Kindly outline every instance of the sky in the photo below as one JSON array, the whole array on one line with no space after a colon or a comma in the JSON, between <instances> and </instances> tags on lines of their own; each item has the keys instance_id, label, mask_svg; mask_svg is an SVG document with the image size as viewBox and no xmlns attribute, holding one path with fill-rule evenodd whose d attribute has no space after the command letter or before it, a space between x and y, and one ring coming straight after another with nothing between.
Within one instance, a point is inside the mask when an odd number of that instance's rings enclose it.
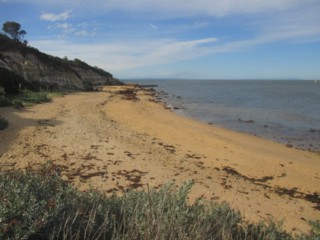
<instances>
[{"instance_id":1,"label":"sky","mask_svg":"<svg viewBox=\"0 0 320 240\"><path fill-rule=\"evenodd\" d=\"M188 79L320 79L320 0L67 0L0 0L0 25L9 20L18 22L27 33L25 38L31 46L51 55L73 59L77 58L112 73L116 78L123 79L151 78Z\"/></svg>"}]
</instances>

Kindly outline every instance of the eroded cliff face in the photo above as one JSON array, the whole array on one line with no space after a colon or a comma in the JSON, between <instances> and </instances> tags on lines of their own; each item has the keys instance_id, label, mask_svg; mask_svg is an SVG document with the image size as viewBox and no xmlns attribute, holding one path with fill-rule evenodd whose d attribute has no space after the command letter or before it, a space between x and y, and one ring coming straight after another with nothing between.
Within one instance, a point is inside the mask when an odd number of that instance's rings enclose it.
<instances>
[{"instance_id":1,"label":"eroded cliff face","mask_svg":"<svg viewBox=\"0 0 320 240\"><path fill-rule=\"evenodd\" d=\"M118 85L122 84L119 80L115 79L111 74L106 74L102 75L92 70L92 69L77 67L72 66L72 69L79 75L82 82L87 82L92 83L96 85L101 83L104 85Z\"/></svg>"},{"instance_id":2,"label":"eroded cliff face","mask_svg":"<svg viewBox=\"0 0 320 240\"><path fill-rule=\"evenodd\" d=\"M33 54L27 54L24 56L19 52L11 52L1 52L2 58L0 61L0 67L7 69L24 78L28 82L39 82L44 84L42 85L55 85L62 88L67 87L83 89L83 83L80 78L75 72L69 71L65 69L60 70L42 62Z\"/></svg>"},{"instance_id":3,"label":"eroded cliff face","mask_svg":"<svg viewBox=\"0 0 320 240\"><path fill-rule=\"evenodd\" d=\"M66 59L62 59L42 53L36 49L25 46L19 43L7 42L12 40L1 38L0 41L1 46L4 40L3 46L5 47L0 46L0 68L5 69L19 76L29 83L37 84L42 87L46 87L52 89L62 89L85 90L89 90L99 85L118 85L123 84L118 80L113 78L111 74L101 69L94 67L92 67L80 60L75 60L71 61Z\"/></svg>"}]
</instances>

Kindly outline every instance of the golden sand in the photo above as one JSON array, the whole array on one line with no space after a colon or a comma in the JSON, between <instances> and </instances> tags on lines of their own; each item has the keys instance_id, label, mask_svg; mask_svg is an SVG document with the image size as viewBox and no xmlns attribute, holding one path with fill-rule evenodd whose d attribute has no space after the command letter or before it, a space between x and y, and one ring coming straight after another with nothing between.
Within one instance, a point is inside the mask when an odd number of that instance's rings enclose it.
<instances>
[{"instance_id":1,"label":"golden sand","mask_svg":"<svg viewBox=\"0 0 320 240\"><path fill-rule=\"evenodd\" d=\"M153 99L152 92L131 86L121 87L105 87L103 92L73 94L54 99L52 103L38 105L21 110L10 108L0 108L0 115L9 120L9 127L0 132L0 170L22 169L30 165L41 164L50 161L59 166L62 178L83 190L92 187L108 193L114 191L121 193L131 188L142 190L151 187L158 188L165 183L172 182L179 186L184 182L190 180L195 181L190 196L191 200L201 196L207 199L227 202L234 208L239 210L248 221L266 220L271 217L278 221L283 220L285 229L291 232L308 230L308 221L320 219L320 154L289 148L284 145L253 136L229 130L178 116Z\"/></svg>"}]
</instances>

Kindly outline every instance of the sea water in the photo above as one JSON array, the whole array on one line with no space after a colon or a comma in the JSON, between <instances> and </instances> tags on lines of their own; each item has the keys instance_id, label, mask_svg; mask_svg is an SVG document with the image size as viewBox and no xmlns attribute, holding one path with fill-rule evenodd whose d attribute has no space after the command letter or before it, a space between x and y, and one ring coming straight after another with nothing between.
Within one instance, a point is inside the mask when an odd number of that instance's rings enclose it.
<instances>
[{"instance_id":1,"label":"sea water","mask_svg":"<svg viewBox=\"0 0 320 240\"><path fill-rule=\"evenodd\" d=\"M320 84L314 81L282 80L214 80L147 80L142 81L137 81L141 84L150 84L157 85L156 90L167 93L163 98L164 101L175 106L177 114L184 115L201 121L218 125L231 129L252 134L261 137L284 143L289 147L294 147L319 152L320 150Z\"/></svg>"}]
</instances>

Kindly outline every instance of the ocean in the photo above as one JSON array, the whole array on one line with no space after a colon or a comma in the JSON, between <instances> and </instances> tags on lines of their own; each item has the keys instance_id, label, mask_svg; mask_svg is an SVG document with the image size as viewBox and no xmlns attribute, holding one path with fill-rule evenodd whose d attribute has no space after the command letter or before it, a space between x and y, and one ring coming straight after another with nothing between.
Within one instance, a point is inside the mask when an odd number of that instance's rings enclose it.
<instances>
[{"instance_id":1,"label":"ocean","mask_svg":"<svg viewBox=\"0 0 320 240\"><path fill-rule=\"evenodd\" d=\"M161 100L173 106L177 114L186 116L211 124L219 125L223 127L284 143L289 147L294 147L311 151L320 152L320 82L311 81L289 80L144 80L142 81L134 81L140 84L152 85L156 85L155 90L162 92L161 96Z\"/></svg>"}]
</instances>

